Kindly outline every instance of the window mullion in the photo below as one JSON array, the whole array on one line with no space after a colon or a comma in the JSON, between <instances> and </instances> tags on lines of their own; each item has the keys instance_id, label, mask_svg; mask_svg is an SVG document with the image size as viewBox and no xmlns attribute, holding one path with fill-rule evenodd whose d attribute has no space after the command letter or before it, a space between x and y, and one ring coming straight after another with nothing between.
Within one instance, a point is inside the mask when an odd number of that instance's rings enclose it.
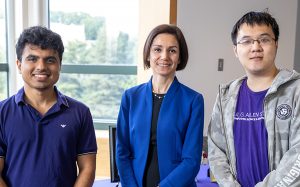
<instances>
[{"instance_id":1,"label":"window mullion","mask_svg":"<svg viewBox=\"0 0 300 187\"><path fill-rule=\"evenodd\" d=\"M62 73L69 73L88 74L112 74L117 75L115 74L126 75L136 75L137 73L137 66L135 65L92 65L86 64L88 65L62 65Z\"/></svg>"}]
</instances>

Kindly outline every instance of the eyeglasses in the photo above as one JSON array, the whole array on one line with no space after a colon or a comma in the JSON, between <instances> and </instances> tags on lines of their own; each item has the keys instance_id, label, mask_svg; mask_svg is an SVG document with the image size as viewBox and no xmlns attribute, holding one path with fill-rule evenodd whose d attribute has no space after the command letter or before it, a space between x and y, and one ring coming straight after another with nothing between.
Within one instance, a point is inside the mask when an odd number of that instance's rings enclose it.
<instances>
[{"instance_id":1,"label":"eyeglasses","mask_svg":"<svg viewBox=\"0 0 300 187\"><path fill-rule=\"evenodd\" d=\"M242 39L238 42L236 43L239 44L245 47L249 47L253 45L256 40L258 43L259 44L262 46L266 46L271 45L274 40L275 42L275 39L273 38L268 36L264 36L264 37L259 38L255 40L256 39L248 38Z\"/></svg>"}]
</instances>

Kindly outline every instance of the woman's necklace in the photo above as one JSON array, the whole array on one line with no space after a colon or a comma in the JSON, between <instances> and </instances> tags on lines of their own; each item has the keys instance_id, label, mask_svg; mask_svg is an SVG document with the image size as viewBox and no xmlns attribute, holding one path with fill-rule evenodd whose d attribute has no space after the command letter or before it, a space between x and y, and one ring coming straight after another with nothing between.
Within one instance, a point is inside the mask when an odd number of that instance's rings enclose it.
<instances>
[{"instance_id":1,"label":"woman's necklace","mask_svg":"<svg viewBox=\"0 0 300 187\"><path fill-rule=\"evenodd\" d=\"M165 97L165 94L157 94L153 92L154 96L159 99L161 99Z\"/></svg>"},{"instance_id":2,"label":"woman's necklace","mask_svg":"<svg viewBox=\"0 0 300 187\"><path fill-rule=\"evenodd\" d=\"M165 97L166 93L163 94L158 92L163 91L161 92L163 92L168 90L170 85L170 84L167 85L166 83L167 88L166 86L163 90L161 86L161 90L159 91L158 87L155 88L157 88L157 92L155 92L154 85L152 85L152 92L154 96L155 97L159 99L163 99ZM154 84L153 81L152 79L152 84Z\"/></svg>"},{"instance_id":3,"label":"woman's necklace","mask_svg":"<svg viewBox=\"0 0 300 187\"><path fill-rule=\"evenodd\" d=\"M155 97L159 99L163 99L164 98L166 94L159 94L155 93L155 92L152 88L152 92Z\"/></svg>"}]
</instances>

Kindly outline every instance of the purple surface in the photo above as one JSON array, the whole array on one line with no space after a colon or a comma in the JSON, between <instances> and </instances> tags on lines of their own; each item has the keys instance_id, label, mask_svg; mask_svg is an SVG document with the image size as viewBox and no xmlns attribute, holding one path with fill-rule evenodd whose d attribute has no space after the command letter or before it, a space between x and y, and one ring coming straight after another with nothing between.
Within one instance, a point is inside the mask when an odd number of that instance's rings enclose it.
<instances>
[{"instance_id":1,"label":"purple surface","mask_svg":"<svg viewBox=\"0 0 300 187\"><path fill-rule=\"evenodd\" d=\"M115 187L119 184L117 183L111 183L110 179L104 179L102 180L95 180L93 186L94 187ZM121 186L120 184L119 186Z\"/></svg>"},{"instance_id":2,"label":"purple surface","mask_svg":"<svg viewBox=\"0 0 300 187\"><path fill-rule=\"evenodd\" d=\"M220 186L216 183L214 183L210 182L210 177L209 179L208 172L209 166L207 163L206 165L202 165L201 164L200 169L195 179L197 186L198 187L217 187Z\"/></svg>"}]
</instances>

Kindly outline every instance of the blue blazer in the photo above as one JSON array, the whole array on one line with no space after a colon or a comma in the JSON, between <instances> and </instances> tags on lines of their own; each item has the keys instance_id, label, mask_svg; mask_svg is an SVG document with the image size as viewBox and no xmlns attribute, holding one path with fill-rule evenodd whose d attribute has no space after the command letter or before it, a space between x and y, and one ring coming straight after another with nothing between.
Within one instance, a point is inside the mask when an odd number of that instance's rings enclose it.
<instances>
[{"instance_id":1,"label":"blue blazer","mask_svg":"<svg viewBox=\"0 0 300 187\"><path fill-rule=\"evenodd\" d=\"M158 160L160 176L159 187L192 187L196 186L195 179L200 167L202 148L204 113L204 103L202 95L182 84L178 82L176 76L164 98L160 110L157 125L157 144ZM129 89L123 94L119 113L117 123L116 161L121 181L122 187L142 187L145 168L149 148L152 113L152 78L149 82Z\"/></svg>"}]
</instances>

